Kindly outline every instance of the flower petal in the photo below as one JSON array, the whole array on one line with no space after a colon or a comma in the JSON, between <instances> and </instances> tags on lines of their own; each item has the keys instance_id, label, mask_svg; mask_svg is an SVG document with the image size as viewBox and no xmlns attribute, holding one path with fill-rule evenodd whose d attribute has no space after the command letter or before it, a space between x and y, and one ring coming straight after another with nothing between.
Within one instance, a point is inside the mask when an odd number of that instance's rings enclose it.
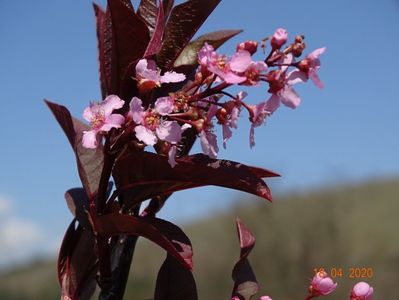
<instances>
[{"instance_id":1,"label":"flower petal","mask_svg":"<svg viewBox=\"0 0 399 300\"><path fill-rule=\"evenodd\" d=\"M168 152L168 162L171 166L173 168L175 167L177 163L176 163L175 159L177 150L177 147L176 146L172 146Z\"/></svg>"},{"instance_id":2,"label":"flower petal","mask_svg":"<svg viewBox=\"0 0 399 300\"><path fill-rule=\"evenodd\" d=\"M133 97L129 105L130 107L130 113L134 122L139 125L142 121L144 116L144 108L143 108L141 99L137 98L138 97Z\"/></svg>"},{"instance_id":3,"label":"flower petal","mask_svg":"<svg viewBox=\"0 0 399 300\"><path fill-rule=\"evenodd\" d=\"M278 95L272 94L272 96L268 99L266 103L265 110L266 110L271 114L275 112L280 105L281 101L280 97Z\"/></svg>"},{"instance_id":4,"label":"flower petal","mask_svg":"<svg viewBox=\"0 0 399 300\"><path fill-rule=\"evenodd\" d=\"M97 148L98 144L97 136L97 132L94 130L90 130L92 131L83 131L82 143L83 147L91 149L93 149Z\"/></svg>"},{"instance_id":5,"label":"flower petal","mask_svg":"<svg viewBox=\"0 0 399 300\"><path fill-rule=\"evenodd\" d=\"M173 99L170 97L161 97L160 99L159 97L155 103L155 108L156 112L163 116L169 114L173 111L174 105Z\"/></svg>"},{"instance_id":6,"label":"flower petal","mask_svg":"<svg viewBox=\"0 0 399 300\"><path fill-rule=\"evenodd\" d=\"M208 131L201 131L199 134L201 143L201 147L203 151L203 153L207 155L211 158L217 158L217 154L219 150L218 146L217 145L217 139L216 135Z\"/></svg>"},{"instance_id":7,"label":"flower petal","mask_svg":"<svg viewBox=\"0 0 399 300\"><path fill-rule=\"evenodd\" d=\"M111 114L105 121L105 123L100 127L99 131L104 131L108 132L111 128L120 128L123 123L124 123L125 119L122 115L118 114Z\"/></svg>"},{"instance_id":8,"label":"flower petal","mask_svg":"<svg viewBox=\"0 0 399 300\"><path fill-rule=\"evenodd\" d=\"M226 150L226 144L227 140L231 138L232 136L232 132L230 128L229 127L229 126L223 124L222 126L223 132L222 130L223 136L223 146Z\"/></svg>"},{"instance_id":9,"label":"flower petal","mask_svg":"<svg viewBox=\"0 0 399 300\"><path fill-rule=\"evenodd\" d=\"M125 102L115 95L109 95L104 101L100 103L100 105L104 113L105 117L108 117L115 109L119 109L122 108Z\"/></svg>"},{"instance_id":10,"label":"flower petal","mask_svg":"<svg viewBox=\"0 0 399 300\"><path fill-rule=\"evenodd\" d=\"M95 113L95 112L93 108L94 105L97 105L98 107L98 104L90 104L89 106L84 109L83 116L86 121L90 122L94 119L96 114Z\"/></svg>"},{"instance_id":11,"label":"flower petal","mask_svg":"<svg viewBox=\"0 0 399 300\"><path fill-rule=\"evenodd\" d=\"M307 74L304 72L297 70L295 70L288 73L286 81L286 84L291 85L293 85L299 83L303 83L307 82L308 78Z\"/></svg>"},{"instance_id":12,"label":"flower petal","mask_svg":"<svg viewBox=\"0 0 399 300\"><path fill-rule=\"evenodd\" d=\"M179 73L173 71L171 72L166 72L164 75L160 76L160 82L165 83L174 83L184 81L186 78L185 74Z\"/></svg>"},{"instance_id":13,"label":"flower petal","mask_svg":"<svg viewBox=\"0 0 399 300\"><path fill-rule=\"evenodd\" d=\"M285 89L280 92L281 102L285 105L293 109L295 109L300 104L301 100L299 96L293 88L289 86L286 86Z\"/></svg>"},{"instance_id":14,"label":"flower petal","mask_svg":"<svg viewBox=\"0 0 399 300\"><path fill-rule=\"evenodd\" d=\"M143 142L147 145L152 146L156 144L157 140L157 138L155 134L149 129L144 126L140 125L138 126L136 126L134 130L135 130L136 136L138 140Z\"/></svg>"},{"instance_id":15,"label":"flower petal","mask_svg":"<svg viewBox=\"0 0 399 300\"><path fill-rule=\"evenodd\" d=\"M175 121L161 121L161 123L156 130L156 133L159 139L174 144L178 143L181 139L182 131L180 125Z\"/></svg>"},{"instance_id":16,"label":"flower petal","mask_svg":"<svg viewBox=\"0 0 399 300\"><path fill-rule=\"evenodd\" d=\"M232 71L239 73L245 72L251 64L252 62L251 54L247 51L245 50L241 50L243 51L236 52L232 57L229 64Z\"/></svg>"}]
</instances>

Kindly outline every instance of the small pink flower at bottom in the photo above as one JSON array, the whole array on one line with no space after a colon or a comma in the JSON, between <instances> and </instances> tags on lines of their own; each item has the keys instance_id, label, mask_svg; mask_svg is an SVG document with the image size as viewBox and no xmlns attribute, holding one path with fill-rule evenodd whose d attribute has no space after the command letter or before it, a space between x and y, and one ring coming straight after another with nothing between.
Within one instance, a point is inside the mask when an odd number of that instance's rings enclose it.
<instances>
[{"instance_id":1,"label":"small pink flower at bottom","mask_svg":"<svg viewBox=\"0 0 399 300\"><path fill-rule=\"evenodd\" d=\"M236 296L235 296L230 299L232 300L240 300L240 298Z\"/></svg>"},{"instance_id":2,"label":"small pink flower at bottom","mask_svg":"<svg viewBox=\"0 0 399 300\"><path fill-rule=\"evenodd\" d=\"M258 299L261 300L272 300L272 298L268 296L262 296Z\"/></svg>"},{"instance_id":3,"label":"small pink flower at bottom","mask_svg":"<svg viewBox=\"0 0 399 300\"><path fill-rule=\"evenodd\" d=\"M353 300L372 300L373 291L373 287L371 287L368 283L364 282L359 282L352 288L350 299Z\"/></svg>"},{"instance_id":4,"label":"small pink flower at bottom","mask_svg":"<svg viewBox=\"0 0 399 300\"><path fill-rule=\"evenodd\" d=\"M315 297L328 295L333 292L336 288L338 283L334 283L332 279L328 276L326 272L322 271L319 271L313 278L311 282L311 284L309 288L309 294L311 297Z\"/></svg>"},{"instance_id":5,"label":"small pink flower at bottom","mask_svg":"<svg viewBox=\"0 0 399 300\"><path fill-rule=\"evenodd\" d=\"M122 115L118 114L112 114L113 110L122 108L125 102L115 95L110 95L100 103L92 103L85 109L83 113L83 117L90 123L92 130L86 131L83 132L82 143L85 148L95 149L98 145L98 141L97 136L100 133L109 131L113 128L120 128L123 123L124 123L125 119Z\"/></svg>"}]
</instances>

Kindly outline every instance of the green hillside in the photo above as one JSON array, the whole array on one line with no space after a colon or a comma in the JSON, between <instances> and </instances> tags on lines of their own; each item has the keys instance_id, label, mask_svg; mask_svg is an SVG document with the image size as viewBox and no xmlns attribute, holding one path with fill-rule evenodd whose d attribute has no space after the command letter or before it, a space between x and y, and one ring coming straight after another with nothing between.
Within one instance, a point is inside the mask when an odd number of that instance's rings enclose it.
<instances>
[{"instance_id":1,"label":"green hillside","mask_svg":"<svg viewBox=\"0 0 399 300\"><path fill-rule=\"evenodd\" d=\"M239 216L254 233L257 238L257 243L250 259L261 286L262 294L268 294L275 300L303 299L314 268L323 267L328 270L332 268L342 268L344 272L342 278L336 278L339 285L336 292L325 299L337 300L347 299L351 286L358 281L367 280L375 289L375 300L384 299L398 299L397 284L399 280L399 238L396 231L399 227L399 180L395 179L304 194L294 194L276 198L273 204L267 203L263 200L252 198L245 199L246 206L238 205L226 213L192 224L180 224L183 229L191 238L194 248L194 264L200 299L214 300L229 299L232 285L231 270L238 256L238 245L235 227L235 217ZM55 299L59 298L55 272L55 263L39 263L4 274L0 275L0 300ZM152 297L156 274L165 256L164 252L149 242L143 240L138 246L134 261L135 268L129 284L126 299L148 299ZM349 279L349 269L363 267L373 268L374 273L371 279Z\"/></svg>"}]
</instances>

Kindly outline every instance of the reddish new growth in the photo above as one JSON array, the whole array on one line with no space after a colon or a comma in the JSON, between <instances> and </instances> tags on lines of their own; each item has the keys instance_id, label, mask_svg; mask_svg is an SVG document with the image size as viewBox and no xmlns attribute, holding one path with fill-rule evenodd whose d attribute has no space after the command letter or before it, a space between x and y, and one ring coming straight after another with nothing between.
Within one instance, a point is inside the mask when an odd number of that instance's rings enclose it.
<instances>
[{"instance_id":1,"label":"reddish new growth","mask_svg":"<svg viewBox=\"0 0 399 300\"><path fill-rule=\"evenodd\" d=\"M177 84L186 80L190 75L171 71L165 72L163 76L153 60L141 59L136 63L134 80L141 97L133 97L130 101L130 111L123 117L119 117L116 124L111 123L105 131L91 119L85 118L90 121L93 129L86 134L83 145L92 148L97 144L94 139L98 133L105 134L112 128L121 128L122 133L131 131L135 133L131 138L137 141L143 147L162 143L171 165L175 166L175 155L185 129L192 127L197 131L203 152L211 158L216 158L219 150L216 133L216 123L222 127L223 143L224 148L232 135L232 129L237 129L238 119L243 110L248 111L248 118L251 124L249 142L251 147L255 146L254 129L262 125L269 116L275 112L281 103L293 109L299 105L301 100L293 86L298 83L305 83L310 77L318 88L323 86L317 74L320 67L320 56L326 48L317 49L301 60L296 60L302 53L305 47L302 36L297 36L294 41L282 50L283 46L287 43L288 34L285 29L279 28L270 38L271 49L267 57L260 60L253 59L258 47L258 41L246 41L237 45L236 52L231 56L217 53L212 45L205 43L198 53L198 62L199 66L194 76L194 80L183 88L166 96L153 99L154 107L144 107L141 98L147 98L163 84ZM245 87L258 86L264 83L268 84L265 90L271 95L254 106L244 100L248 93L242 91L235 95L229 93L225 90L234 85ZM101 119L100 125L109 123Z\"/></svg>"}]
</instances>

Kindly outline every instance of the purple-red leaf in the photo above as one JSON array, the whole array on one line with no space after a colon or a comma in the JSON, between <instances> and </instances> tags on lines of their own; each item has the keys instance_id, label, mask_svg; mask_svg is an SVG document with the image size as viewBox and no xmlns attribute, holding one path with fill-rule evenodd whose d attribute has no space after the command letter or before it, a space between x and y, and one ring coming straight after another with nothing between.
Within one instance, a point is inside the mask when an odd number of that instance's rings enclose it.
<instances>
[{"instance_id":1,"label":"purple-red leaf","mask_svg":"<svg viewBox=\"0 0 399 300\"><path fill-rule=\"evenodd\" d=\"M112 68L111 73L112 77L111 84L111 93L120 95L120 85L122 80L125 76L126 69L130 63L142 57L150 40L148 28L141 18L137 16L133 9L132 9L125 3L120 0L108 0L108 7L111 17L113 42L112 45Z\"/></svg>"},{"instance_id":2,"label":"purple-red leaf","mask_svg":"<svg viewBox=\"0 0 399 300\"><path fill-rule=\"evenodd\" d=\"M172 69L174 62L181 52L214 9L219 4L220 0L190 0L173 8L166 26L164 40L162 47L157 57L158 65L159 66L164 69Z\"/></svg>"},{"instance_id":3,"label":"purple-red leaf","mask_svg":"<svg viewBox=\"0 0 399 300\"><path fill-rule=\"evenodd\" d=\"M130 207L144 200L160 195L164 195L176 191L200 186L213 185L230 188L243 191L271 200L271 194L269 188L261 178L279 176L275 173L264 169L250 167L233 161L212 159L205 155L199 154L184 157L176 160L178 164L173 168L171 168L166 157L152 153L146 152L130 152L117 160L113 171L113 175L119 193L129 191L129 196L124 198L126 207Z\"/></svg>"},{"instance_id":4,"label":"purple-red leaf","mask_svg":"<svg viewBox=\"0 0 399 300\"><path fill-rule=\"evenodd\" d=\"M154 32L156 26L157 20L157 10L158 12L157 5L157 0L141 0L137 12L137 14L143 21L147 26L151 34Z\"/></svg>"},{"instance_id":5,"label":"purple-red leaf","mask_svg":"<svg viewBox=\"0 0 399 300\"><path fill-rule=\"evenodd\" d=\"M155 292L154 296L154 300L198 300L196 284L192 272L183 267L175 258L168 255L161 267L157 276Z\"/></svg>"},{"instance_id":6,"label":"purple-red leaf","mask_svg":"<svg viewBox=\"0 0 399 300\"><path fill-rule=\"evenodd\" d=\"M58 277L62 292L62 297L65 296L72 300L83 299L90 299L94 292L96 287L97 259L95 255L94 246L95 248L94 238L91 232L79 226L77 228L75 219L70 225L66 233L60 249L58 260Z\"/></svg>"},{"instance_id":7,"label":"purple-red leaf","mask_svg":"<svg viewBox=\"0 0 399 300\"><path fill-rule=\"evenodd\" d=\"M130 235L141 236L150 240L164 249L184 266L191 270L192 266L192 248L188 238L179 227L169 222L160 219L152 218L138 217L116 214L107 214L97 218L96 225L96 230L100 233L114 235L125 234Z\"/></svg>"},{"instance_id":8,"label":"purple-red leaf","mask_svg":"<svg viewBox=\"0 0 399 300\"><path fill-rule=\"evenodd\" d=\"M234 282L234 286L232 296L240 297L240 299L250 300L252 296L258 292L259 288L255 275L250 264L248 260L248 256L255 245L255 238L248 228L243 224L241 220L237 218L236 222L239 241L240 243L240 258L234 267L232 275Z\"/></svg>"},{"instance_id":9,"label":"purple-red leaf","mask_svg":"<svg viewBox=\"0 0 399 300\"><path fill-rule=\"evenodd\" d=\"M212 45L216 49L228 40L233 37L242 32L242 30L222 30L220 31L212 32L201 36L197 39L189 43L183 50L178 57L174 63L174 67L178 67L182 65L197 65L198 57L198 53L205 43Z\"/></svg>"},{"instance_id":10,"label":"purple-red leaf","mask_svg":"<svg viewBox=\"0 0 399 300\"><path fill-rule=\"evenodd\" d=\"M73 188L65 191L65 197L67 205L70 210L72 214L79 222L82 227L86 229L91 229L91 222L89 219L89 200L85 191L83 188ZM113 186L112 182L108 183L107 197L109 196Z\"/></svg>"},{"instance_id":11,"label":"purple-red leaf","mask_svg":"<svg viewBox=\"0 0 399 300\"><path fill-rule=\"evenodd\" d=\"M89 198L95 198L98 190L103 164L104 155L103 154L103 149L101 145L94 150L85 148L82 145L82 141L83 131L87 130L90 128L78 120L71 117L70 113L66 107L44 100L54 115L56 119L65 133L75 153L77 161L79 175L85 190Z\"/></svg>"},{"instance_id":12,"label":"purple-red leaf","mask_svg":"<svg viewBox=\"0 0 399 300\"><path fill-rule=\"evenodd\" d=\"M96 28L98 48L99 74L100 80L100 84L103 100L109 93L110 89L111 63L112 39L107 40L106 27L106 14L98 4L94 3L93 4L96 20Z\"/></svg>"},{"instance_id":13,"label":"purple-red leaf","mask_svg":"<svg viewBox=\"0 0 399 300\"><path fill-rule=\"evenodd\" d=\"M163 35L165 26L164 17L164 11L163 6L161 0L156 17L156 23L154 30L153 29L151 38L144 55L145 57L153 55L157 53L158 53L161 48Z\"/></svg>"}]
</instances>

